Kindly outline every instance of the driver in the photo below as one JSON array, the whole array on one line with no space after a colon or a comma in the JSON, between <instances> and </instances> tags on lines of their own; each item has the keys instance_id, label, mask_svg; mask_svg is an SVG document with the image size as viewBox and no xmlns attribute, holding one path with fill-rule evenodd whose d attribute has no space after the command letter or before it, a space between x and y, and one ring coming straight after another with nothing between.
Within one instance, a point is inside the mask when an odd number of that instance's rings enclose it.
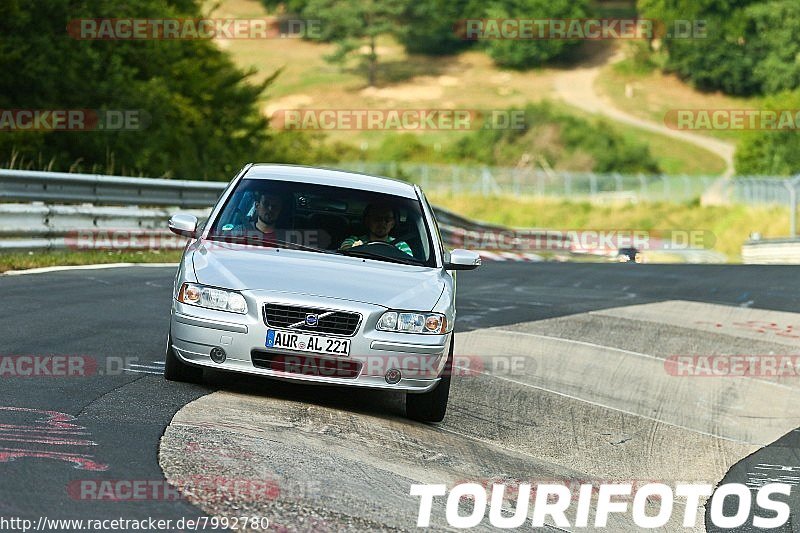
<instances>
[{"instance_id":1,"label":"driver","mask_svg":"<svg viewBox=\"0 0 800 533\"><path fill-rule=\"evenodd\" d=\"M368 235L356 236L351 236L345 239L340 246L341 250L359 246L373 242L381 242L390 243L403 252L413 257L413 252L406 242L397 240L388 234L393 230L397 223L398 215L396 211L390 204L384 203L371 203L366 207L363 217L364 223L368 231Z\"/></svg>"}]
</instances>

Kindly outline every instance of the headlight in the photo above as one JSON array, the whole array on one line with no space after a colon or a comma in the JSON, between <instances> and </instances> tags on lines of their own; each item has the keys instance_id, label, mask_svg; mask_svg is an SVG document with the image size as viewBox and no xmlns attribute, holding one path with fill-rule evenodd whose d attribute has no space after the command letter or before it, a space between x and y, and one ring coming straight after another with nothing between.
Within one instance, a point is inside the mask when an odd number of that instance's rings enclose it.
<instances>
[{"instance_id":1,"label":"headlight","mask_svg":"<svg viewBox=\"0 0 800 533\"><path fill-rule=\"evenodd\" d=\"M387 311L379 318L376 328L381 331L387 331L430 334L441 334L447 332L447 322L444 315L437 313L423 313L392 311Z\"/></svg>"},{"instance_id":2,"label":"headlight","mask_svg":"<svg viewBox=\"0 0 800 533\"><path fill-rule=\"evenodd\" d=\"M177 299L181 303L219 310L233 312L243 314L247 314L247 307L245 299L240 293L216 288L209 287L194 283L184 283L181 287Z\"/></svg>"}]
</instances>

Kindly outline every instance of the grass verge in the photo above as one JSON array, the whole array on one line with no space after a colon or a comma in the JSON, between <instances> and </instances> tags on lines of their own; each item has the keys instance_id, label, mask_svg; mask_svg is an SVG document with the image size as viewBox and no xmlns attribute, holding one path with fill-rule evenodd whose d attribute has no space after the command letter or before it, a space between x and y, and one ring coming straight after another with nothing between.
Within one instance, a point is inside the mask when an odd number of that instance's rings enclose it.
<instances>
[{"instance_id":1,"label":"grass verge","mask_svg":"<svg viewBox=\"0 0 800 533\"><path fill-rule=\"evenodd\" d=\"M722 174L726 168L725 161L714 153L694 144L655 133L622 123L605 120L613 130L630 140L648 145L651 153L661 169L663 174L672 175L705 176L717 176ZM568 112L588 120L597 120L597 116L556 102L554 105L563 111ZM619 107L628 111L627 108Z\"/></svg>"},{"instance_id":2,"label":"grass verge","mask_svg":"<svg viewBox=\"0 0 800 533\"><path fill-rule=\"evenodd\" d=\"M757 98L742 98L725 95L720 92L704 93L699 91L682 81L675 74L667 74L655 69L648 71L635 68L630 58L616 64L606 66L597 80L596 88L613 102L616 107L640 118L645 119L661 124L665 124L665 117L669 111L677 109L702 110L725 109L755 109L761 107L761 101ZM742 130L700 130L693 132L725 140L737 141L741 138ZM626 87L629 91L626 95Z\"/></svg>"},{"instance_id":3,"label":"grass verge","mask_svg":"<svg viewBox=\"0 0 800 533\"><path fill-rule=\"evenodd\" d=\"M529 197L498 196L485 198L477 195L452 196L433 193L428 195L433 203L474 219L517 227L575 230L585 229L600 230L641 230L646 231L665 230L703 230L713 235L713 250L724 253L732 263L740 261L742 245L752 232L759 232L764 238L786 236L789 232L789 220L788 209L780 207L718 206L701 206L694 202L680 204L661 202L642 202L635 204L595 205L591 203Z\"/></svg>"},{"instance_id":4,"label":"grass verge","mask_svg":"<svg viewBox=\"0 0 800 533\"><path fill-rule=\"evenodd\" d=\"M663 202L642 202L635 204L597 205L587 202L512 196L448 195L433 192L427 195L433 203L472 219L501 224L513 227L567 230L637 230L650 231L685 230L704 230L713 236L713 250L724 253L732 263L740 260L741 246L752 232L759 232L765 238L786 236L789 232L788 209L780 207L718 206L701 206L694 202L679 204ZM54 266L119 263L177 263L181 255L181 250L147 251L42 251L0 253L0 272Z\"/></svg>"},{"instance_id":5,"label":"grass verge","mask_svg":"<svg viewBox=\"0 0 800 533\"><path fill-rule=\"evenodd\" d=\"M0 253L0 272L56 266L64 266L117 263L177 263L181 256L182 250L161 251L157 250L137 251L105 251L95 250L93 251L36 251Z\"/></svg>"}]
</instances>

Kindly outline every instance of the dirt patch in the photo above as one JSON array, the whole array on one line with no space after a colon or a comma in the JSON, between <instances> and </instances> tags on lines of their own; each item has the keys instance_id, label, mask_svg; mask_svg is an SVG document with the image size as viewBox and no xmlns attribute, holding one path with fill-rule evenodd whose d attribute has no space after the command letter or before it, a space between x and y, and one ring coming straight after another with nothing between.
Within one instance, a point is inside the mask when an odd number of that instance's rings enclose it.
<instances>
[{"instance_id":1,"label":"dirt patch","mask_svg":"<svg viewBox=\"0 0 800 533\"><path fill-rule=\"evenodd\" d=\"M271 101L262 108L262 112L265 116L270 117L277 111L282 110L304 108L309 106L315 101L310 95L304 94L295 94Z\"/></svg>"},{"instance_id":2,"label":"dirt patch","mask_svg":"<svg viewBox=\"0 0 800 533\"><path fill-rule=\"evenodd\" d=\"M440 99L443 95L443 86L437 78L428 76L413 78L410 82L383 88L368 87L360 91L359 95L378 99L400 101L424 101Z\"/></svg>"}]
</instances>

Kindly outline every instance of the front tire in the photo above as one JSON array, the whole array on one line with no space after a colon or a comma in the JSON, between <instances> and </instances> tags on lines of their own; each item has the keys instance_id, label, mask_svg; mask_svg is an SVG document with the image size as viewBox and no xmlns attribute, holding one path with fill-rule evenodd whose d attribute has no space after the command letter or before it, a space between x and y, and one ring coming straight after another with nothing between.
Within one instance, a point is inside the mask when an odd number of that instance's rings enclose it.
<instances>
[{"instance_id":1,"label":"front tire","mask_svg":"<svg viewBox=\"0 0 800 533\"><path fill-rule=\"evenodd\" d=\"M406 414L408 418L423 422L441 422L445 416L448 402L452 370L453 358L453 342L451 339L451 344L446 364L439 382L433 389L427 392L418 394L412 393L406 393Z\"/></svg>"},{"instance_id":2,"label":"front tire","mask_svg":"<svg viewBox=\"0 0 800 533\"><path fill-rule=\"evenodd\" d=\"M202 382L203 372L202 368L189 365L183 362L175 353L172 345L171 334L168 335L165 358L164 376L166 380L172 381L192 383L198 383Z\"/></svg>"}]
</instances>

